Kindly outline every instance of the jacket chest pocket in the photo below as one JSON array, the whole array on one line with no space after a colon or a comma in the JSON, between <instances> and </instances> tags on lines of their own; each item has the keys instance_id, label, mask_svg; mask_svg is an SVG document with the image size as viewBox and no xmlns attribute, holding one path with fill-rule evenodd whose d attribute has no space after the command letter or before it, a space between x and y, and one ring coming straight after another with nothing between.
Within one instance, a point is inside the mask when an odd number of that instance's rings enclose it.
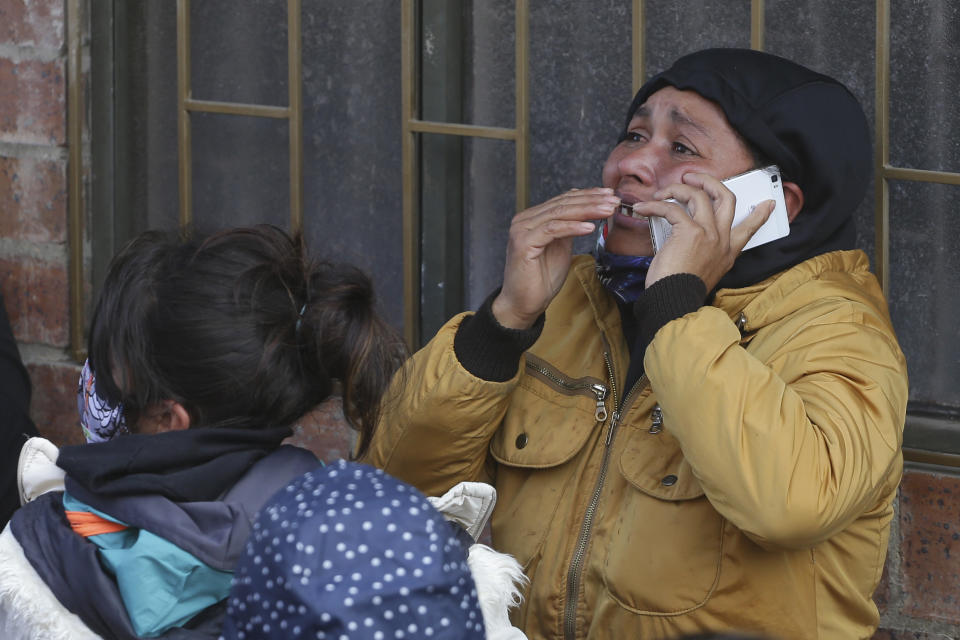
<instances>
[{"instance_id":1,"label":"jacket chest pocket","mask_svg":"<svg viewBox=\"0 0 960 640\"><path fill-rule=\"evenodd\" d=\"M527 372L514 393L503 423L491 441L490 454L498 464L497 477L498 500L491 524L497 549L512 554L527 570L541 548L547 531L558 526L566 527L567 513L575 501L568 495L574 475L569 464L597 435L607 420L606 388L600 380L592 377L568 378L529 354ZM536 370L528 364L531 360L536 364Z\"/></svg>"},{"instance_id":2,"label":"jacket chest pocket","mask_svg":"<svg viewBox=\"0 0 960 640\"><path fill-rule=\"evenodd\" d=\"M723 542L724 520L709 502L674 438L667 431L631 429L618 463L624 493L610 530L604 569L605 586L612 597L623 607L637 614L656 615L677 615L696 609L708 600L719 581Z\"/></svg>"}]
</instances>

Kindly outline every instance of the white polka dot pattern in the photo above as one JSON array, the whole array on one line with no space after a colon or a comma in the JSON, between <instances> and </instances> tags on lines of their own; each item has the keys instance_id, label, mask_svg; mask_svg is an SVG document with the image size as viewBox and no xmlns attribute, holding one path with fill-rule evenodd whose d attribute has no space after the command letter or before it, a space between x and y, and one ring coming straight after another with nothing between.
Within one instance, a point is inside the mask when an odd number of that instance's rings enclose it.
<instances>
[{"instance_id":1,"label":"white polka dot pattern","mask_svg":"<svg viewBox=\"0 0 960 640\"><path fill-rule=\"evenodd\" d=\"M245 554L238 565L231 590L223 637L228 639L283 638L339 639L484 638L484 628L475 588L466 560L466 548L453 529L416 489L370 466L342 461L301 476L272 498L257 518Z\"/></svg>"}]
</instances>

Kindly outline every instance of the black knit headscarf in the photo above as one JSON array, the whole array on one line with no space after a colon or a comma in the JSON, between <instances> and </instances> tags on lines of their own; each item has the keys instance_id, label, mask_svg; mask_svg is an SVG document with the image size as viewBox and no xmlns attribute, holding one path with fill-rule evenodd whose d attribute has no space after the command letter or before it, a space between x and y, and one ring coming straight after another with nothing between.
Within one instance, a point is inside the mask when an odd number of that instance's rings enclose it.
<instances>
[{"instance_id":1,"label":"black knit headscarf","mask_svg":"<svg viewBox=\"0 0 960 640\"><path fill-rule=\"evenodd\" d=\"M780 167L785 180L796 182L805 194L804 206L791 225L789 236L742 253L718 286L735 288L751 285L815 255L855 247L854 212L864 195L872 171L871 144L866 118L857 99L840 82L785 59L767 53L742 49L709 49L683 56L670 68L649 80L636 94L629 109L621 141L635 111L656 91L668 85L684 90L691 90L719 105L733 128L765 157Z\"/></svg>"}]
</instances>

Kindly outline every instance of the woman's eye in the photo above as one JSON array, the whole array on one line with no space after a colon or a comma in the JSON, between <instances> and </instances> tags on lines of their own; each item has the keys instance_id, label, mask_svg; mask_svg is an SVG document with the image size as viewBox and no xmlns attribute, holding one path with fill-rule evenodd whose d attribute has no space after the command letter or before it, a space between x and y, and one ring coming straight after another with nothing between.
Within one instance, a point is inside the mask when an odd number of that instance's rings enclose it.
<instances>
[{"instance_id":1,"label":"woman's eye","mask_svg":"<svg viewBox=\"0 0 960 640\"><path fill-rule=\"evenodd\" d=\"M643 134L638 132L632 131L628 131L625 140L632 142L641 142L644 138Z\"/></svg>"},{"instance_id":2,"label":"woman's eye","mask_svg":"<svg viewBox=\"0 0 960 640\"><path fill-rule=\"evenodd\" d=\"M683 155L697 155L694 150L679 142L675 142L673 145L673 152Z\"/></svg>"}]
</instances>

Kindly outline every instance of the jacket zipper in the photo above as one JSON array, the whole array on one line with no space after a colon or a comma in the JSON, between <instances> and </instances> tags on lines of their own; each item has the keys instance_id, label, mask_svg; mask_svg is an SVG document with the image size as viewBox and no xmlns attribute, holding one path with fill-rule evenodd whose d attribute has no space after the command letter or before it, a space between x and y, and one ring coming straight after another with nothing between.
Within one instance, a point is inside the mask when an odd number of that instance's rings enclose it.
<instances>
[{"instance_id":1,"label":"jacket zipper","mask_svg":"<svg viewBox=\"0 0 960 640\"><path fill-rule=\"evenodd\" d=\"M564 639L575 640L576 634L576 613L583 568L583 562L592 531L593 521L607 473L612 450L612 445L621 417L621 412L638 389L642 388L646 378L644 374L629 391L622 404L618 404L617 389L609 352L605 352L604 356L612 392L614 409L607 433L604 452L598 477L584 516L574 553L568 570L564 620Z\"/></svg>"},{"instance_id":2,"label":"jacket zipper","mask_svg":"<svg viewBox=\"0 0 960 640\"><path fill-rule=\"evenodd\" d=\"M605 402L609 391L604 385L588 380L569 380L552 371L546 367L531 361L528 359L526 364L527 368L532 370L548 380L567 394L580 394L587 393L596 398L595 419L601 423L607 421L608 413Z\"/></svg>"}]
</instances>

